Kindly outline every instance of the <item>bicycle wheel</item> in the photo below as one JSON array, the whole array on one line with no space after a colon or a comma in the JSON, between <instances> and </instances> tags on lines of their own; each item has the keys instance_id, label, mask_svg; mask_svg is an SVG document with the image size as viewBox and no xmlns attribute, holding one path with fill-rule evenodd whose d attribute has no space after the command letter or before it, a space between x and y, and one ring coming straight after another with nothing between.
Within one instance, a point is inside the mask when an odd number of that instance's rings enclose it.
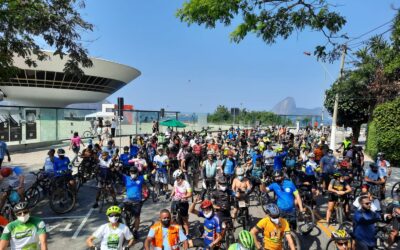
<instances>
[{"instance_id":1,"label":"bicycle wheel","mask_svg":"<svg viewBox=\"0 0 400 250\"><path fill-rule=\"evenodd\" d=\"M93 133L90 131L84 131L83 134L83 138L93 137Z\"/></svg>"},{"instance_id":2,"label":"bicycle wheel","mask_svg":"<svg viewBox=\"0 0 400 250\"><path fill-rule=\"evenodd\" d=\"M266 205L270 203L271 201L271 200L268 194L267 193L263 193L259 196L259 200L262 208L265 214L267 214Z\"/></svg>"},{"instance_id":3,"label":"bicycle wheel","mask_svg":"<svg viewBox=\"0 0 400 250\"><path fill-rule=\"evenodd\" d=\"M397 182L397 184L396 182L392 188L391 192L391 196L393 199L394 195L400 195L400 182Z\"/></svg>"},{"instance_id":4,"label":"bicycle wheel","mask_svg":"<svg viewBox=\"0 0 400 250\"><path fill-rule=\"evenodd\" d=\"M296 250L300 250L301 248L300 240L299 239L297 235L292 231L291 230L290 234L292 238ZM284 237L283 242L283 249L286 250L290 250L289 244L286 238L287 237Z\"/></svg>"},{"instance_id":5,"label":"bicycle wheel","mask_svg":"<svg viewBox=\"0 0 400 250\"><path fill-rule=\"evenodd\" d=\"M312 209L308 206L304 206L304 208L305 212L301 214L297 217L297 226L299 230L303 235L307 235L312 231L315 226L315 217Z\"/></svg>"},{"instance_id":6,"label":"bicycle wheel","mask_svg":"<svg viewBox=\"0 0 400 250\"><path fill-rule=\"evenodd\" d=\"M99 205L99 213L101 213L104 207L107 202L107 193L108 193L105 188L102 188L101 191L99 199L100 204Z\"/></svg>"},{"instance_id":7,"label":"bicycle wheel","mask_svg":"<svg viewBox=\"0 0 400 250\"><path fill-rule=\"evenodd\" d=\"M77 193L83 184L84 182L84 178L81 174L77 173L79 174L75 174L73 177L73 178L75 182L76 191Z\"/></svg>"},{"instance_id":8,"label":"bicycle wheel","mask_svg":"<svg viewBox=\"0 0 400 250\"><path fill-rule=\"evenodd\" d=\"M340 206L339 205L336 209L336 220L339 225L343 224L344 220L344 212L342 207Z\"/></svg>"},{"instance_id":9,"label":"bicycle wheel","mask_svg":"<svg viewBox=\"0 0 400 250\"><path fill-rule=\"evenodd\" d=\"M63 214L69 212L74 208L76 201L76 197L74 193L70 190L65 188L60 187L53 191L50 197L50 207L55 213L59 214Z\"/></svg>"},{"instance_id":10,"label":"bicycle wheel","mask_svg":"<svg viewBox=\"0 0 400 250\"><path fill-rule=\"evenodd\" d=\"M31 187L25 191L25 198L28 203L28 207L31 208L33 208L39 202L40 198L40 192L38 188L34 186Z\"/></svg>"}]
</instances>

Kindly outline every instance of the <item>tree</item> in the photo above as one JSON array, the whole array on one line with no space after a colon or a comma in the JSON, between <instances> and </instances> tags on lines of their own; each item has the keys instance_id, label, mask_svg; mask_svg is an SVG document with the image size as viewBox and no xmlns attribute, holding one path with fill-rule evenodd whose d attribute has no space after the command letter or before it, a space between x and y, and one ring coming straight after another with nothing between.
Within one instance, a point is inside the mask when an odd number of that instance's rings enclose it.
<instances>
[{"instance_id":1,"label":"tree","mask_svg":"<svg viewBox=\"0 0 400 250\"><path fill-rule=\"evenodd\" d=\"M208 117L208 121L213 122L230 122L232 119L232 117L227 107L222 105L219 105L216 109L214 113L209 115Z\"/></svg>"},{"instance_id":2,"label":"tree","mask_svg":"<svg viewBox=\"0 0 400 250\"><path fill-rule=\"evenodd\" d=\"M54 54L62 58L67 55L68 59L63 70L67 73L79 76L83 73L79 66L88 67L92 67L92 62L87 55L87 51L80 42L81 37L79 32L92 30L93 25L83 20L77 10L79 8L84 8L84 1L70 0L2 0L0 4L0 78L7 79L14 76L18 70L13 64L13 57L18 56L24 58L26 64L33 67L37 66L36 61L47 59L47 55L43 52L38 44L38 39L42 40L55 49Z\"/></svg>"},{"instance_id":3,"label":"tree","mask_svg":"<svg viewBox=\"0 0 400 250\"><path fill-rule=\"evenodd\" d=\"M330 114L333 114L334 103L336 94L339 94L337 124L340 126L351 127L352 129L354 138L358 141L360 130L362 124L368 122L372 110L370 103L372 97L368 91L366 83L356 72L350 71L351 72L346 72L344 76L333 84L330 89L326 90L326 97L324 105Z\"/></svg>"},{"instance_id":4,"label":"tree","mask_svg":"<svg viewBox=\"0 0 400 250\"><path fill-rule=\"evenodd\" d=\"M250 1L246 0L190 0L183 4L182 8L178 9L176 16L189 25L194 24L203 25L207 28L215 28L218 22L226 26L231 25L233 19L241 15L242 21L231 33L231 40L237 43L244 39L249 33L253 33L269 45L275 43L277 38L287 39L294 32L302 31L307 28L316 31L321 32L327 39L332 48L329 52L326 45L316 47L314 53L318 58L333 60L339 56L340 52L340 44L335 41L335 38L346 38L346 35L337 35L346 22L345 18L339 14L330 10L333 6L326 0L254 0Z\"/></svg>"}]
</instances>

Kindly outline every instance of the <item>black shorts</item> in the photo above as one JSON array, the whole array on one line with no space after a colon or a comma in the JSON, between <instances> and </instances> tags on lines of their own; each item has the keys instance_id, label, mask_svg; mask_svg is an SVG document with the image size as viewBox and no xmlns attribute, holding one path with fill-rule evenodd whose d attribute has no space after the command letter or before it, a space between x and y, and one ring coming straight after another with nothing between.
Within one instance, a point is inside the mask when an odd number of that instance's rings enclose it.
<instances>
[{"instance_id":1,"label":"black shorts","mask_svg":"<svg viewBox=\"0 0 400 250\"><path fill-rule=\"evenodd\" d=\"M337 202L339 197L338 196L338 195L331 193L330 192L328 201L331 202ZM345 195L344 194L343 199L346 205L347 204L349 203L349 199L347 195Z\"/></svg>"},{"instance_id":2,"label":"black shorts","mask_svg":"<svg viewBox=\"0 0 400 250\"><path fill-rule=\"evenodd\" d=\"M172 213L180 211L179 212L180 216L185 217L185 218L189 216L188 211L189 207L189 203L187 202L172 201L171 205L171 209Z\"/></svg>"},{"instance_id":3,"label":"black shorts","mask_svg":"<svg viewBox=\"0 0 400 250\"><path fill-rule=\"evenodd\" d=\"M130 209L132 216L136 217L140 217L142 205L142 202L134 202L130 204Z\"/></svg>"}]
</instances>

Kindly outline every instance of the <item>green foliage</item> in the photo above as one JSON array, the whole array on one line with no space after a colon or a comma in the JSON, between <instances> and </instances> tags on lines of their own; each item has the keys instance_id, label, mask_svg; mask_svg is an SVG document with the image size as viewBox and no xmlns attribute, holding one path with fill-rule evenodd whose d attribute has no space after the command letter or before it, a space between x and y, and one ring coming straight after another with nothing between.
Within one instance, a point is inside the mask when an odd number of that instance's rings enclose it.
<instances>
[{"instance_id":1,"label":"green foliage","mask_svg":"<svg viewBox=\"0 0 400 250\"><path fill-rule=\"evenodd\" d=\"M339 14L330 10L333 5L330 5L327 0L310 1L302 0L249 1L247 0L189 0L177 11L176 15L181 21L190 25L194 24L203 25L207 28L215 28L218 23L228 26L240 15L241 21L231 33L231 40L237 43L241 41L251 32L268 44L274 44L278 38L286 39L292 35L307 28L316 31L321 32L327 39L332 48L329 52L326 46L317 46L314 53L318 57L324 59L333 60L337 58L339 54L340 45L334 41L334 38L345 37L337 35L346 22L345 18Z\"/></svg>"},{"instance_id":2,"label":"green foliage","mask_svg":"<svg viewBox=\"0 0 400 250\"><path fill-rule=\"evenodd\" d=\"M42 40L55 49L54 55L58 55L62 58L68 54L68 59L64 69L68 73L80 76L83 72L79 66L91 67L93 62L88 58L87 51L79 41L81 37L80 32L85 31L92 30L93 26L89 23L83 20L76 9L84 7L84 1L70 0L2 0L0 4L0 78L7 79L15 75L17 70L13 65L13 56L18 56L24 58L26 64L30 66L36 66L36 60L45 60L47 56L41 49L38 43L38 39Z\"/></svg>"},{"instance_id":3,"label":"green foliage","mask_svg":"<svg viewBox=\"0 0 400 250\"><path fill-rule=\"evenodd\" d=\"M270 125L274 124L287 125L292 125L291 120L281 116L279 116L271 112L261 111L248 111L245 109L241 110L239 114L235 117L231 114L226 106L219 105L214 113L208 115L208 122L215 123L235 123L248 124L255 125L256 121L260 121L262 125Z\"/></svg>"},{"instance_id":4,"label":"green foliage","mask_svg":"<svg viewBox=\"0 0 400 250\"><path fill-rule=\"evenodd\" d=\"M398 98L393 101L382 104L377 106L373 113L373 121L376 126L376 146L378 150L384 152L391 161L396 162L400 162L400 151L398 150L400 147L400 98Z\"/></svg>"},{"instance_id":5,"label":"green foliage","mask_svg":"<svg viewBox=\"0 0 400 250\"><path fill-rule=\"evenodd\" d=\"M366 151L374 160L378 152L377 142L378 138L377 137L376 122L372 121L368 124L367 134Z\"/></svg>"}]
</instances>

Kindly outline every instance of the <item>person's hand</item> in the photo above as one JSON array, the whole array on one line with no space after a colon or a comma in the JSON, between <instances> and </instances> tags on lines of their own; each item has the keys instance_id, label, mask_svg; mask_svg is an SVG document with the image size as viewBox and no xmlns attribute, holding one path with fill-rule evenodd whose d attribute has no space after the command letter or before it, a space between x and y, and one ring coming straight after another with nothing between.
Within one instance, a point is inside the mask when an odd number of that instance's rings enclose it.
<instances>
[{"instance_id":1,"label":"person's hand","mask_svg":"<svg viewBox=\"0 0 400 250\"><path fill-rule=\"evenodd\" d=\"M11 162L11 157L8 156L8 162Z\"/></svg>"},{"instance_id":2,"label":"person's hand","mask_svg":"<svg viewBox=\"0 0 400 250\"><path fill-rule=\"evenodd\" d=\"M196 204L200 204L202 201L200 195L196 195L194 199L194 203Z\"/></svg>"}]
</instances>

